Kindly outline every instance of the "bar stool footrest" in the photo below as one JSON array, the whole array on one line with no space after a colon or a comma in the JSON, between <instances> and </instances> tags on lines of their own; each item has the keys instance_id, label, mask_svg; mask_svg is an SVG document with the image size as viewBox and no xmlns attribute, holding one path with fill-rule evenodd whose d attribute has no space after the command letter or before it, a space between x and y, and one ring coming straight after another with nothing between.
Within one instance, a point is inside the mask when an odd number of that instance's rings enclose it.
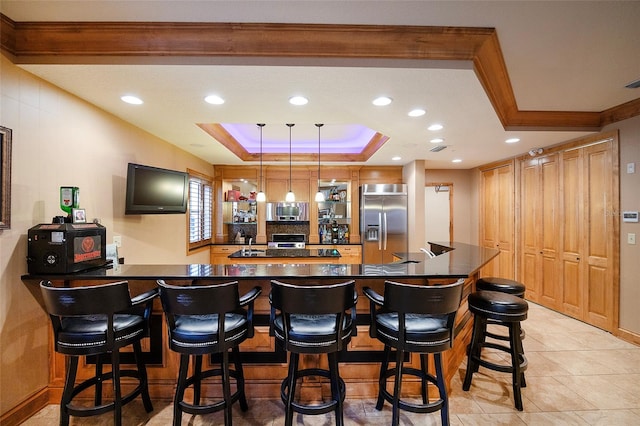
<instances>
[{"instance_id":1,"label":"bar stool footrest","mask_svg":"<svg viewBox=\"0 0 640 426\"><path fill-rule=\"evenodd\" d=\"M488 361L476 356L472 356L472 359L480 365L484 367L495 371L507 373L513 373L513 368L511 364L507 365L498 364L493 362ZM489 342L484 342L479 345L484 348L491 348L497 350L503 351L510 354L510 349L502 345L497 344ZM528 363L525 354L519 354L520 368L521 373L524 373L527 367Z\"/></svg>"},{"instance_id":2,"label":"bar stool footrest","mask_svg":"<svg viewBox=\"0 0 640 426\"><path fill-rule=\"evenodd\" d=\"M81 407L73 404L73 398L83 391L97 385L99 383L104 384L104 382L113 380L113 372L107 372L98 376L94 376L85 380L74 387L71 393L71 398L70 402L66 404L65 408L67 413L72 416L82 417L86 417L98 415L113 411L115 407L115 401L109 403L96 406L91 406ZM135 399L139 395L141 395L143 388L143 384L139 374L136 370L120 370L120 377L129 377L137 379L139 382L135 389L121 397L121 407Z\"/></svg>"},{"instance_id":3,"label":"bar stool footrest","mask_svg":"<svg viewBox=\"0 0 640 426\"><path fill-rule=\"evenodd\" d=\"M293 411L302 414L311 414L311 415L328 413L336 409L337 402L335 399L327 402L319 404L309 405L293 401L292 406ZM314 376L318 377L331 378L329 370L313 368L298 370L296 373L295 379L300 379L304 377ZM289 378L287 378L282 381L281 388L281 398L286 407L288 398L289 386ZM344 380L339 377L340 398L341 402L344 402L346 394L346 388Z\"/></svg>"},{"instance_id":4,"label":"bar stool footrest","mask_svg":"<svg viewBox=\"0 0 640 426\"><path fill-rule=\"evenodd\" d=\"M213 413L221 410L225 408L226 404L224 400L220 400L207 405L196 405L190 404L184 401L180 401L179 404L183 412L194 415L200 415ZM231 397L230 404L232 405L241 398L243 386L242 385L243 380L240 380L238 372L230 369L229 374L230 378L235 379L237 384L235 392L231 393ZM219 368L202 371L199 379L203 380L212 377L218 377L222 376L222 370ZM185 380L185 390L196 383L196 377L192 376ZM246 408L242 407L242 411L246 411Z\"/></svg>"},{"instance_id":5,"label":"bar stool footrest","mask_svg":"<svg viewBox=\"0 0 640 426\"><path fill-rule=\"evenodd\" d=\"M444 404L444 400L440 398L436 400L422 404L409 403L398 397L398 405L401 410L417 413L432 413L440 410ZM390 368L384 373L380 381L380 390L385 400L393 405L394 399L393 394L388 391L385 386L388 379L396 376L397 372L397 368ZM437 378L431 374L422 372L421 370L409 367L402 368L402 376L410 375L426 381L436 386L437 389ZM375 407L379 410L383 409L377 407Z\"/></svg>"}]
</instances>

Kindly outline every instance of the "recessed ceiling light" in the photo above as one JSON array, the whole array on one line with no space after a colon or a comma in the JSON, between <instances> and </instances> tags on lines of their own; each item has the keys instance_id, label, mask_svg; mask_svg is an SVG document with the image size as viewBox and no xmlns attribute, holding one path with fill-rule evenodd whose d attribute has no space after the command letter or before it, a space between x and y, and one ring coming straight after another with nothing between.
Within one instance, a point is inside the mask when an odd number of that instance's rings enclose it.
<instances>
[{"instance_id":1,"label":"recessed ceiling light","mask_svg":"<svg viewBox=\"0 0 640 426\"><path fill-rule=\"evenodd\" d=\"M392 99L388 97L384 96L382 96L377 98L372 101L373 105L378 106L385 106L389 105L392 101Z\"/></svg>"},{"instance_id":2,"label":"recessed ceiling light","mask_svg":"<svg viewBox=\"0 0 640 426\"><path fill-rule=\"evenodd\" d=\"M135 96L129 95L125 95L121 97L121 100L125 102L126 103L134 105L139 105L144 103L141 99Z\"/></svg>"},{"instance_id":3,"label":"recessed ceiling light","mask_svg":"<svg viewBox=\"0 0 640 426\"><path fill-rule=\"evenodd\" d=\"M302 106L300 105L305 105L308 103L308 99L302 96L294 96L289 98L289 103L293 105Z\"/></svg>"},{"instance_id":4,"label":"recessed ceiling light","mask_svg":"<svg viewBox=\"0 0 640 426\"><path fill-rule=\"evenodd\" d=\"M220 97L221 96L215 95L209 95L205 97L204 101L210 104L217 105L219 105L224 104L225 100Z\"/></svg>"},{"instance_id":5,"label":"recessed ceiling light","mask_svg":"<svg viewBox=\"0 0 640 426\"><path fill-rule=\"evenodd\" d=\"M505 142L510 144L512 143L516 143L520 141L520 139L518 138L508 138L510 139L506 139Z\"/></svg>"},{"instance_id":6,"label":"recessed ceiling light","mask_svg":"<svg viewBox=\"0 0 640 426\"><path fill-rule=\"evenodd\" d=\"M428 130L433 131L437 131L443 129L443 125L439 124L435 123L437 124L433 124L428 127Z\"/></svg>"},{"instance_id":7,"label":"recessed ceiling light","mask_svg":"<svg viewBox=\"0 0 640 426\"><path fill-rule=\"evenodd\" d=\"M419 117L427 113L426 112L424 109L413 109L407 114L411 117Z\"/></svg>"},{"instance_id":8,"label":"recessed ceiling light","mask_svg":"<svg viewBox=\"0 0 640 426\"><path fill-rule=\"evenodd\" d=\"M455 163L459 163L463 161L460 159L453 159L452 162Z\"/></svg>"},{"instance_id":9,"label":"recessed ceiling light","mask_svg":"<svg viewBox=\"0 0 640 426\"><path fill-rule=\"evenodd\" d=\"M444 142L444 138L435 138L430 140L431 143L440 143Z\"/></svg>"},{"instance_id":10,"label":"recessed ceiling light","mask_svg":"<svg viewBox=\"0 0 640 426\"><path fill-rule=\"evenodd\" d=\"M391 158L393 162L394 161L398 161L401 160L401 157L399 156L395 156Z\"/></svg>"}]
</instances>

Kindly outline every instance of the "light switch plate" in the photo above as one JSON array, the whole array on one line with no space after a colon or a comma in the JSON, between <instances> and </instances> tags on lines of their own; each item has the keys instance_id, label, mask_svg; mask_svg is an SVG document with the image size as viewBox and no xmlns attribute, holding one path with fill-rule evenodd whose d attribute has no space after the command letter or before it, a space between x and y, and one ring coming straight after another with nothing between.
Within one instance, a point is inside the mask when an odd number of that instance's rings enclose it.
<instances>
[{"instance_id":1,"label":"light switch plate","mask_svg":"<svg viewBox=\"0 0 640 426\"><path fill-rule=\"evenodd\" d=\"M630 174L631 174L635 173L635 163L631 162L632 163L627 163L627 173Z\"/></svg>"},{"instance_id":2,"label":"light switch plate","mask_svg":"<svg viewBox=\"0 0 640 426\"><path fill-rule=\"evenodd\" d=\"M628 244L633 245L637 244L636 243L636 234L634 233L628 233Z\"/></svg>"}]
</instances>

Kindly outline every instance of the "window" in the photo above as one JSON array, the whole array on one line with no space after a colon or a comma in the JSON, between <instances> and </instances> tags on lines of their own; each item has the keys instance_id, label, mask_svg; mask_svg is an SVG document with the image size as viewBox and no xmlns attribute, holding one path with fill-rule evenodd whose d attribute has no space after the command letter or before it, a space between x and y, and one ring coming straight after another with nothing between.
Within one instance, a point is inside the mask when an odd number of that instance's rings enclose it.
<instances>
[{"instance_id":1,"label":"window","mask_svg":"<svg viewBox=\"0 0 640 426\"><path fill-rule=\"evenodd\" d=\"M213 198L212 179L209 177L189 170L189 210L188 214L189 220L189 250L209 245L212 240L212 202Z\"/></svg>"}]
</instances>

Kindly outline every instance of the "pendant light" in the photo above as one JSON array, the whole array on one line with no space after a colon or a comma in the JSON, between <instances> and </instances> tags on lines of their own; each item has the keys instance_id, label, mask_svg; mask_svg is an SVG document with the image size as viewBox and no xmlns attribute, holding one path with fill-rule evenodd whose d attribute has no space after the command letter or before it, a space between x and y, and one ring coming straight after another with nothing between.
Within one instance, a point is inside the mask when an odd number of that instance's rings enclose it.
<instances>
[{"instance_id":1,"label":"pendant light","mask_svg":"<svg viewBox=\"0 0 640 426\"><path fill-rule=\"evenodd\" d=\"M292 180L292 160L291 162L292 154L292 139L291 134L292 128L295 124L288 123L286 124L289 128L289 149L290 153L289 158L290 173L289 186L289 191L286 195L285 200L287 202L295 202L295 195L292 190L291 188Z\"/></svg>"},{"instance_id":2,"label":"pendant light","mask_svg":"<svg viewBox=\"0 0 640 426\"><path fill-rule=\"evenodd\" d=\"M266 196L263 190L263 164L262 166L263 158L263 151L262 147L263 143L263 128L265 125L265 123L257 123L257 125L260 129L260 165L259 186L260 190L255 198L257 202L266 202Z\"/></svg>"},{"instance_id":3,"label":"pendant light","mask_svg":"<svg viewBox=\"0 0 640 426\"><path fill-rule=\"evenodd\" d=\"M318 175L317 192L315 196L315 201L318 202L324 202L325 198L323 192L321 192L320 187L320 150L321 136L320 138L321 127L324 125L321 123L316 123L315 126L318 127Z\"/></svg>"}]
</instances>

